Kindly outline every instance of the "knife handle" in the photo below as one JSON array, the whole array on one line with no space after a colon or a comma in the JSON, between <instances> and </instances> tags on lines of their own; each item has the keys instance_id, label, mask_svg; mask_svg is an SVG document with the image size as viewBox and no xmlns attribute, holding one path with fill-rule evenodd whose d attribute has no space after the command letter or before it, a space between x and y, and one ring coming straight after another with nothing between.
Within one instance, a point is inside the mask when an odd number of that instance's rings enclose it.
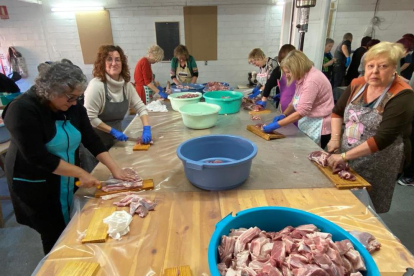
<instances>
[{"instance_id":1,"label":"knife handle","mask_svg":"<svg viewBox=\"0 0 414 276\"><path fill-rule=\"evenodd\" d=\"M81 186L81 181L76 181L75 184L78 188L79 187ZM99 185L97 185L97 188L100 189L102 185L101 186L101 181Z\"/></svg>"}]
</instances>

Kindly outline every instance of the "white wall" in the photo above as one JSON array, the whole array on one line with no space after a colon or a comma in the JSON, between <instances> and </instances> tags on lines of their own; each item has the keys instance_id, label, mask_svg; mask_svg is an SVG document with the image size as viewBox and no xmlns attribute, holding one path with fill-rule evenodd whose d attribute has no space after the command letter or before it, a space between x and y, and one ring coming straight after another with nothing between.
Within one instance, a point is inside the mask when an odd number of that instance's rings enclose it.
<instances>
[{"instance_id":1,"label":"white wall","mask_svg":"<svg viewBox=\"0 0 414 276\"><path fill-rule=\"evenodd\" d=\"M340 43L344 34L350 31L353 35L352 49L354 50L360 46L360 43L366 29L374 15L375 6L376 0L338 0L333 1L336 5L336 11L334 11L334 18L331 30L330 37L334 39L335 43L334 47ZM373 37L382 41L388 41L395 42L407 33L414 33L414 0L379 0L377 15L383 21L379 27L375 27L375 32Z\"/></svg>"},{"instance_id":2,"label":"white wall","mask_svg":"<svg viewBox=\"0 0 414 276\"><path fill-rule=\"evenodd\" d=\"M218 5L218 61L208 61L208 65L204 65L204 61L197 61L200 74L199 82L216 81L225 81L234 86L247 83L247 73L256 69L247 63L247 55L252 48L259 47L263 49L268 56L276 56L278 51L283 7L275 5L273 0L262 0L251 6L250 1L216 0L207 1L197 0L171 0L167 2L159 0L108 0L99 2L107 8L110 12L114 43L122 47L128 56L130 69L132 74L138 59L145 55L148 47L156 42L154 21L180 21L180 41L185 45L183 13L183 5ZM37 64L49 60L69 59L82 68L90 80L92 72L92 65L84 65L79 40L74 13L52 13L49 8L57 3L68 2L55 0L43 0L43 5L29 3L13 0L0 0L0 5L6 5L10 15L10 19L0 21L0 50L7 51L8 46L14 46L24 55L29 67L29 78L17 83L23 91L32 85L37 73ZM153 65L153 70L161 84L165 84L169 78L169 63L160 63Z\"/></svg>"}]
</instances>

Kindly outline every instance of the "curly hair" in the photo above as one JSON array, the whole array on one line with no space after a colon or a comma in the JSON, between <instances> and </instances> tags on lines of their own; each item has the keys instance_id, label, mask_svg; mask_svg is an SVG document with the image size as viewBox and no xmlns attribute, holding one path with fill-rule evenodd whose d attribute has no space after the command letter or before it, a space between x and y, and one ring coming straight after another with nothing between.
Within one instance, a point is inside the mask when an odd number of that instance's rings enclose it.
<instances>
[{"instance_id":1,"label":"curly hair","mask_svg":"<svg viewBox=\"0 0 414 276\"><path fill-rule=\"evenodd\" d=\"M119 46L111 45L101 45L98 51L97 57L94 64L93 72L93 76L100 79L103 83L107 81L106 76L106 60L110 52L112 52L116 51L120 54L122 66L122 69L120 75L123 79L125 82L129 82L131 78L129 69L127 56L125 55L123 51Z\"/></svg>"},{"instance_id":2,"label":"curly hair","mask_svg":"<svg viewBox=\"0 0 414 276\"><path fill-rule=\"evenodd\" d=\"M41 98L46 100L50 100L65 93L71 92L79 88L83 93L87 86L87 79L79 67L67 63L59 62L55 62L48 67L43 70L39 71L39 74L35 81L36 94Z\"/></svg>"},{"instance_id":3,"label":"curly hair","mask_svg":"<svg viewBox=\"0 0 414 276\"><path fill-rule=\"evenodd\" d=\"M148 56L153 58L155 62L159 62L163 60L164 58L164 50L160 47L157 45L153 45L149 47L147 51L147 56Z\"/></svg>"}]
</instances>

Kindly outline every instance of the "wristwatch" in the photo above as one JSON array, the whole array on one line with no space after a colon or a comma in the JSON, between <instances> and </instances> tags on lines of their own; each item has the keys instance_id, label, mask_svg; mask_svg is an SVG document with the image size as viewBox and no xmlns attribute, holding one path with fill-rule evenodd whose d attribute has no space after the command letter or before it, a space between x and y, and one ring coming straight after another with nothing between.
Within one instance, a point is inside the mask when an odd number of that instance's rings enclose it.
<instances>
[{"instance_id":1,"label":"wristwatch","mask_svg":"<svg viewBox=\"0 0 414 276\"><path fill-rule=\"evenodd\" d=\"M346 152L343 152L341 155L342 160L345 162L349 161L346 159Z\"/></svg>"}]
</instances>

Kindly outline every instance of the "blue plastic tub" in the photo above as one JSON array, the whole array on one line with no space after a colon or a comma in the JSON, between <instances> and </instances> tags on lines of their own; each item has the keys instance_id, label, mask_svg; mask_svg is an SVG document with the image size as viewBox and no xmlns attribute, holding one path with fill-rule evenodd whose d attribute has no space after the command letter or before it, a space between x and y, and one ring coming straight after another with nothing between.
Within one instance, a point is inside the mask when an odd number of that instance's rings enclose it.
<instances>
[{"instance_id":1,"label":"blue plastic tub","mask_svg":"<svg viewBox=\"0 0 414 276\"><path fill-rule=\"evenodd\" d=\"M231 114L239 112L241 106L243 94L241 92L231 91L212 91L203 94L203 97L207 103L215 104L220 106L221 108L219 115L226 114Z\"/></svg>"},{"instance_id":2,"label":"blue plastic tub","mask_svg":"<svg viewBox=\"0 0 414 276\"><path fill-rule=\"evenodd\" d=\"M226 190L234 188L243 184L250 174L252 159L257 155L257 146L252 142L242 137L229 135L207 135L188 140L179 145L177 152L178 157L182 160L186 177L195 186L205 190ZM207 163L210 161L216 161L217 159L223 163Z\"/></svg>"},{"instance_id":3,"label":"blue plastic tub","mask_svg":"<svg viewBox=\"0 0 414 276\"><path fill-rule=\"evenodd\" d=\"M230 87L230 84L225 82L218 82L221 84L228 87L228 91L232 91L234 90L233 87ZM213 92L211 91L205 90L207 89L206 87L208 83L203 83L203 88L202 92L206 93L207 92Z\"/></svg>"},{"instance_id":4,"label":"blue plastic tub","mask_svg":"<svg viewBox=\"0 0 414 276\"><path fill-rule=\"evenodd\" d=\"M198 84L184 83L183 86L188 86L191 88L189 89L181 89L177 88L175 84L171 85L171 89L172 93L187 92L203 92L204 86L203 84Z\"/></svg>"},{"instance_id":5,"label":"blue plastic tub","mask_svg":"<svg viewBox=\"0 0 414 276\"><path fill-rule=\"evenodd\" d=\"M348 239L351 241L354 247L361 255L365 262L367 271L361 273L366 276L379 276L380 274L375 262L369 253L361 243L345 230L332 222L319 216L301 210L284 207L257 207L238 212L234 217L230 214L216 224L216 228L210 240L208 251L208 258L209 268L212 276L220 276L217 266L219 260L218 247L222 235L228 235L231 229L235 229L243 227L248 228L256 226L265 231L279 231L288 226L296 227L305 224L313 224L318 227L321 231L331 233L333 241L338 241Z\"/></svg>"}]
</instances>

